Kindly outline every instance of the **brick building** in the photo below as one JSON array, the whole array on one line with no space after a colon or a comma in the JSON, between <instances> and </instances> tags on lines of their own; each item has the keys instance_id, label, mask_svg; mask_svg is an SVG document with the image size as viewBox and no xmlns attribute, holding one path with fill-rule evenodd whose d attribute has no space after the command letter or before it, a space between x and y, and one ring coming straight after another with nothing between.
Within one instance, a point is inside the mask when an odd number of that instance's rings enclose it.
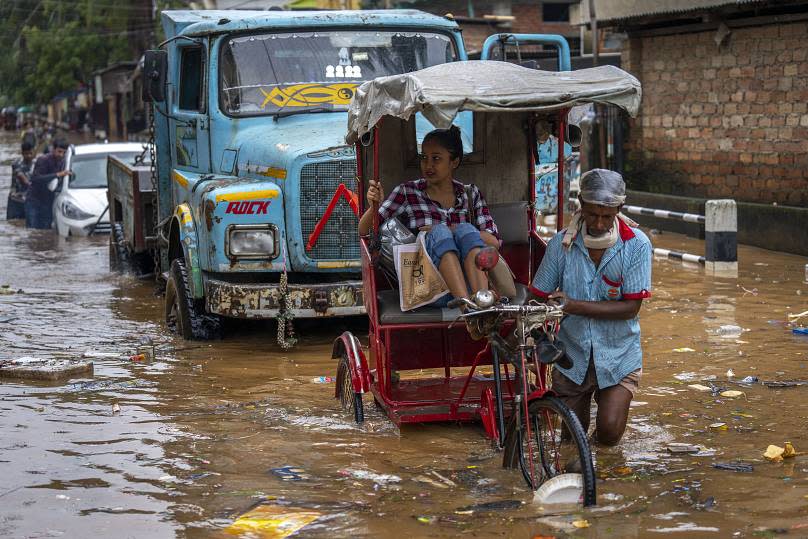
<instances>
[{"instance_id":1,"label":"brick building","mask_svg":"<svg viewBox=\"0 0 808 539\"><path fill-rule=\"evenodd\" d=\"M739 201L808 207L808 2L783 0L662 0L648 3L629 0L596 0L597 26L625 32L627 39L623 42L622 67L639 78L643 85L643 101L639 117L631 123L627 144L626 177L631 187L644 191L710 198L729 197ZM582 12L583 23L587 21L587 12Z\"/></svg>"},{"instance_id":2,"label":"brick building","mask_svg":"<svg viewBox=\"0 0 808 539\"><path fill-rule=\"evenodd\" d=\"M570 10L579 0L402 0L394 3L398 7L410 7L438 15L452 14L462 29L466 47L471 58L478 57L485 39L490 35L497 33L542 33L563 35L569 42L574 55L579 47L579 29L570 24Z\"/></svg>"}]
</instances>

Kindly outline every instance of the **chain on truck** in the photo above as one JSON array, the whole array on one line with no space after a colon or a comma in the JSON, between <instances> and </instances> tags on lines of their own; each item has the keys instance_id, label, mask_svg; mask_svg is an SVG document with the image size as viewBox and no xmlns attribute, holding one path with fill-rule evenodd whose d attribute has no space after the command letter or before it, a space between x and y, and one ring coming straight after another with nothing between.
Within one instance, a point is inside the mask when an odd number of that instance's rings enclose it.
<instances>
[{"instance_id":1,"label":"chain on truck","mask_svg":"<svg viewBox=\"0 0 808 539\"><path fill-rule=\"evenodd\" d=\"M219 337L223 318L277 319L279 344L285 349L293 345L292 319L365 314L360 269L357 215L361 193L357 192L355 147L345 145L348 106L360 83L377 77L408 72L442 63L467 59L459 28L453 20L412 10L315 12L273 11L163 11L162 24L167 38L156 50L146 51L143 67L143 98L150 110L150 163L133 167L111 159L108 170L112 224L110 256L116 266L154 275L165 281L165 317L167 325L188 340ZM421 116L410 125L421 137L433 127Z\"/></svg>"}]
</instances>

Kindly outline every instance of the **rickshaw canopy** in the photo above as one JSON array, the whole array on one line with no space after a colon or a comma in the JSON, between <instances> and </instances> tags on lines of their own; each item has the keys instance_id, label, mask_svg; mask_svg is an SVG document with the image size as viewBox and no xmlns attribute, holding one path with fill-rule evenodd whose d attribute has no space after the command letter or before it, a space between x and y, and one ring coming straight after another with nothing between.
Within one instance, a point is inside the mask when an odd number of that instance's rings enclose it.
<instances>
[{"instance_id":1,"label":"rickshaw canopy","mask_svg":"<svg viewBox=\"0 0 808 539\"><path fill-rule=\"evenodd\" d=\"M637 114L641 98L641 84L635 77L616 67L607 65L573 71L553 72L536 70L501 61L464 61L443 64L404 74L378 78L364 83L358 88L350 106L346 142L351 145L375 126L383 116L392 116L406 120L415 113L420 112L437 128L448 128L459 111L463 110L483 112L523 112L528 111L547 112L588 103L597 103L618 106L633 117Z\"/></svg>"}]
</instances>

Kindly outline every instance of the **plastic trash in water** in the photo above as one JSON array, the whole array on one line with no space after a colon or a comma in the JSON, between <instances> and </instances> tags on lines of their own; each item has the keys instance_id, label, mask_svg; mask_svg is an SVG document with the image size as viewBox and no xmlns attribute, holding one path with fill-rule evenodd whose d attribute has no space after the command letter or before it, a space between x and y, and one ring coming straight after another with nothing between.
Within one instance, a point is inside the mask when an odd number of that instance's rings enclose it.
<instances>
[{"instance_id":1,"label":"plastic trash in water","mask_svg":"<svg viewBox=\"0 0 808 539\"><path fill-rule=\"evenodd\" d=\"M743 332L743 328L739 326L735 325L723 325L718 328L716 334L722 337L731 338L736 338L740 336Z\"/></svg>"},{"instance_id":2,"label":"plastic trash in water","mask_svg":"<svg viewBox=\"0 0 808 539\"><path fill-rule=\"evenodd\" d=\"M381 474L365 470L354 470L340 470L340 474L360 480L370 480L381 485L392 483L397 483L401 482L401 478L395 475L387 474Z\"/></svg>"},{"instance_id":3,"label":"plastic trash in water","mask_svg":"<svg viewBox=\"0 0 808 539\"><path fill-rule=\"evenodd\" d=\"M711 388L707 386L700 384L692 384L687 386L688 388L693 389L697 391L708 392L706 391L711 391Z\"/></svg>"},{"instance_id":4,"label":"plastic trash in water","mask_svg":"<svg viewBox=\"0 0 808 539\"><path fill-rule=\"evenodd\" d=\"M284 481L298 481L310 478L306 474L303 468L288 465L283 467L273 468L270 471Z\"/></svg>"},{"instance_id":5,"label":"plastic trash in water","mask_svg":"<svg viewBox=\"0 0 808 539\"><path fill-rule=\"evenodd\" d=\"M716 463L712 464L712 468L737 472L750 473L754 471L754 467L752 465L736 462L731 462L727 463Z\"/></svg>"},{"instance_id":6,"label":"plastic trash in water","mask_svg":"<svg viewBox=\"0 0 808 539\"><path fill-rule=\"evenodd\" d=\"M686 443L676 442L672 442L666 445L667 450L672 453L696 453L701 450L700 446L695 445Z\"/></svg>"},{"instance_id":7,"label":"plastic trash in water","mask_svg":"<svg viewBox=\"0 0 808 539\"><path fill-rule=\"evenodd\" d=\"M332 383L336 380L332 377L328 376L320 376L312 378L312 383L319 384L323 384Z\"/></svg>"},{"instance_id":8,"label":"plastic trash in water","mask_svg":"<svg viewBox=\"0 0 808 539\"><path fill-rule=\"evenodd\" d=\"M520 500L511 499L509 500L499 500L490 502L486 502L462 507L457 510L459 512L485 512L506 510L510 510L520 508L524 503ZM564 475L577 475L575 474L561 474Z\"/></svg>"},{"instance_id":9,"label":"plastic trash in water","mask_svg":"<svg viewBox=\"0 0 808 539\"><path fill-rule=\"evenodd\" d=\"M297 532L322 516L319 512L311 510L285 506L261 505L236 518L237 519L224 531L231 535L258 537L265 539L283 539Z\"/></svg>"},{"instance_id":10,"label":"plastic trash in water","mask_svg":"<svg viewBox=\"0 0 808 539\"><path fill-rule=\"evenodd\" d=\"M785 442L783 448L775 445L769 445L763 455L768 460L772 462L780 462L785 458L792 458L798 455L798 454L791 442Z\"/></svg>"},{"instance_id":11,"label":"plastic trash in water","mask_svg":"<svg viewBox=\"0 0 808 539\"><path fill-rule=\"evenodd\" d=\"M82 354L82 357L87 358L114 358L116 359L121 357L122 353L112 352L94 351L90 350L92 351L87 351Z\"/></svg>"},{"instance_id":12,"label":"plastic trash in water","mask_svg":"<svg viewBox=\"0 0 808 539\"><path fill-rule=\"evenodd\" d=\"M808 327L797 327L799 328L794 328L792 329L792 333L799 335L808 335Z\"/></svg>"}]
</instances>

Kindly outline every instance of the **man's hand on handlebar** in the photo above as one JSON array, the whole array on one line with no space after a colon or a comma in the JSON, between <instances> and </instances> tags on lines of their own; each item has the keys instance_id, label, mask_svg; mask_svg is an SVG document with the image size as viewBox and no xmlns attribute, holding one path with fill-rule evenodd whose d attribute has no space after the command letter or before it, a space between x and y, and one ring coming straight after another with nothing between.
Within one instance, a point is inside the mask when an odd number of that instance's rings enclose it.
<instances>
[{"instance_id":1,"label":"man's hand on handlebar","mask_svg":"<svg viewBox=\"0 0 808 539\"><path fill-rule=\"evenodd\" d=\"M550 305L557 306L564 310L568 303L568 299L566 294L561 291L557 291L550 294L547 299Z\"/></svg>"}]
</instances>

